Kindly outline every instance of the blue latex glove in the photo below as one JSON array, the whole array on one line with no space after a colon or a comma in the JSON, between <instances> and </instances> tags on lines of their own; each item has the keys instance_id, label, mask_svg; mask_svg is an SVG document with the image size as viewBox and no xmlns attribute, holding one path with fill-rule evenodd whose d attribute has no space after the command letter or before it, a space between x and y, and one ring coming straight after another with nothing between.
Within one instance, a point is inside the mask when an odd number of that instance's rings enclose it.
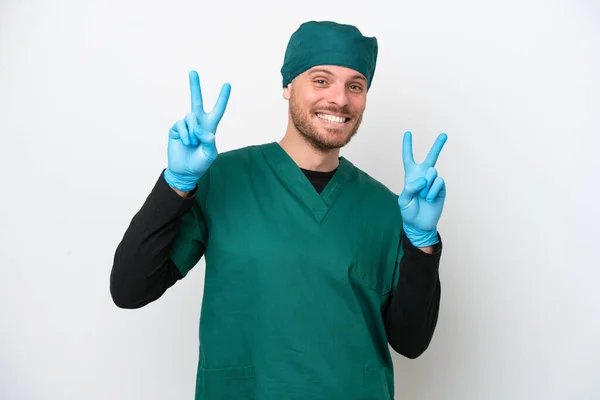
<instances>
[{"instance_id":1,"label":"blue latex glove","mask_svg":"<svg viewBox=\"0 0 600 400\"><path fill-rule=\"evenodd\" d=\"M176 122L169 132L168 153L168 165L164 173L164 178L170 186L185 192L193 190L199 179L216 159L218 154L215 142L215 134L219 123L226 109L231 89L230 84L224 84L214 108L210 113L204 113L203 103L198 74L192 70L189 74L189 81L191 96L191 112L186 115L184 119Z\"/></svg>"},{"instance_id":2,"label":"blue latex glove","mask_svg":"<svg viewBox=\"0 0 600 400\"><path fill-rule=\"evenodd\" d=\"M447 135L443 133L439 135L423 163L419 164L414 162L412 147L412 132L406 132L403 141L403 161L405 172L404 180L405 184L404 188L398 199L403 223L403 227L407 237L415 247L425 247L433 245L439 242L437 228L437 224L440 219L446 195L445 181L439 176L434 166L447 139Z\"/></svg>"}]
</instances>

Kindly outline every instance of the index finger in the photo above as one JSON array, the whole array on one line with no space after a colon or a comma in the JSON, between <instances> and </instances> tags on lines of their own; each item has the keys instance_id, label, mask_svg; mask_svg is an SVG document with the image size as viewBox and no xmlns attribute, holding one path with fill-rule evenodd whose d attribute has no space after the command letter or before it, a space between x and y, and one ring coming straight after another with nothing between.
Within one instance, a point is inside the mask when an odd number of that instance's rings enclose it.
<instances>
[{"instance_id":1,"label":"index finger","mask_svg":"<svg viewBox=\"0 0 600 400\"><path fill-rule=\"evenodd\" d=\"M217 101L210 113L213 120L217 125L222 118L224 114L230 95L231 90L231 86L229 83L225 83L222 87Z\"/></svg>"},{"instance_id":2,"label":"index finger","mask_svg":"<svg viewBox=\"0 0 600 400\"><path fill-rule=\"evenodd\" d=\"M198 75L196 71L191 71L189 74L189 80L191 100L191 110L196 116L200 116L203 112L203 103L200 85L199 79Z\"/></svg>"},{"instance_id":3,"label":"index finger","mask_svg":"<svg viewBox=\"0 0 600 400\"><path fill-rule=\"evenodd\" d=\"M447 139L447 135L445 133L441 133L438 137L434 143L427 156L425 160L426 164L432 167L436 164L442 149Z\"/></svg>"}]
</instances>

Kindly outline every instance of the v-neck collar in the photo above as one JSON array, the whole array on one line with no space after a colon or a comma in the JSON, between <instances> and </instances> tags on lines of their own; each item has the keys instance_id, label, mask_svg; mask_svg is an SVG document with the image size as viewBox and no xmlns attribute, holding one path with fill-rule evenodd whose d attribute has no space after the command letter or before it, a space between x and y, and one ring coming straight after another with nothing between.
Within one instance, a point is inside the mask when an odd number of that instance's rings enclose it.
<instances>
[{"instance_id":1,"label":"v-neck collar","mask_svg":"<svg viewBox=\"0 0 600 400\"><path fill-rule=\"evenodd\" d=\"M353 164L345 158L340 156L339 161L339 165L335 173L320 194L315 189L309 179L283 148L276 142L271 142L260 146L266 160L283 185L300 201L305 205L319 223L323 221L328 212L332 207L344 188L352 173L354 168Z\"/></svg>"}]
</instances>

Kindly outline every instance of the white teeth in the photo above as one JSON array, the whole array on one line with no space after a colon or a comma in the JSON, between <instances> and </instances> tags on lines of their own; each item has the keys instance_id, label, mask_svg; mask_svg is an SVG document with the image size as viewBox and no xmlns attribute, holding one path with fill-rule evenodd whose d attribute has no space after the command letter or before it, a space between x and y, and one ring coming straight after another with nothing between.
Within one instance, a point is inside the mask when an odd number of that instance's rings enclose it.
<instances>
[{"instance_id":1,"label":"white teeth","mask_svg":"<svg viewBox=\"0 0 600 400\"><path fill-rule=\"evenodd\" d=\"M322 119L332 122L339 123L344 123L346 119L347 118L335 116L326 114L318 113L317 112L317 116Z\"/></svg>"}]
</instances>

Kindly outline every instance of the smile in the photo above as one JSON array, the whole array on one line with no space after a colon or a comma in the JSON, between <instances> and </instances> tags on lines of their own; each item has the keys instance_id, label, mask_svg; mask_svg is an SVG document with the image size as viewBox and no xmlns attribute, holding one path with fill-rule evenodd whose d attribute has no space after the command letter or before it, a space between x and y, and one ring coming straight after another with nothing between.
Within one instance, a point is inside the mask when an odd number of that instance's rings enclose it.
<instances>
[{"instance_id":1,"label":"smile","mask_svg":"<svg viewBox=\"0 0 600 400\"><path fill-rule=\"evenodd\" d=\"M325 120L329 122L338 123L343 123L348 122L349 118L332 115L328 114L320 113L316 113L316 116L321 119Z\"/></svg>"}]
</instances>

